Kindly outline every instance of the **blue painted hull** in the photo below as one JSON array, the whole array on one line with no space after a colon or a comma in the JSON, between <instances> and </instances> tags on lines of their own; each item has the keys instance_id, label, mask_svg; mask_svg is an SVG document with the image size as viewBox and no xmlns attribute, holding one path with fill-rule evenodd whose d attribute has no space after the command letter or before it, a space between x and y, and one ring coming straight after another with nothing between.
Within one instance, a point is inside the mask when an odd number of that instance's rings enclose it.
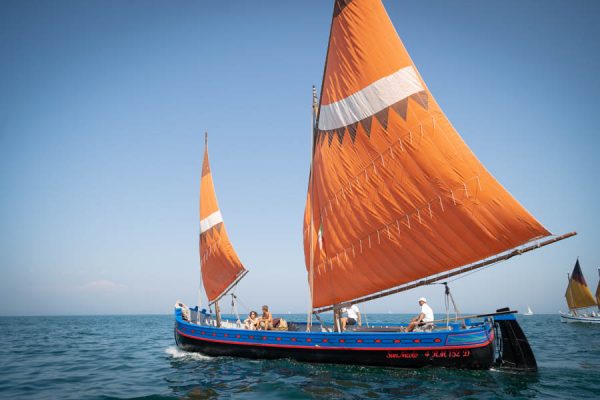
<instances>
[{"instance_id":1,"label":"blue painted hull","mask_svg":"<svg viewBox=\"0 0 600 400\"><path fill-rule=\"evenodd\" d=\"M176 309L175 328L175 339L179 347L187 351L199 352L211 356L229 356L262 359L288 358L303 362L330 363L415 368L430 366L475 369L488 369L494 364L494 326L488 322L473 328L462 330L411 333L393 332L349 332L339 333L292 331L256 331L210 327L192 324L181 319L181 311Z\"/></svg>"}]
</instances>

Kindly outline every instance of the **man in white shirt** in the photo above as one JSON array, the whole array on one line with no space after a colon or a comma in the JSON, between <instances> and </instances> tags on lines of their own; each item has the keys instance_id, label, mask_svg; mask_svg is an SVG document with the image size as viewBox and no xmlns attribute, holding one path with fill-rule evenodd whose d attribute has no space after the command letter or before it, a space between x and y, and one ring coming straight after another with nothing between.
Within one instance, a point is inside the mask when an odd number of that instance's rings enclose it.
<instances>
[{"instance_id":1,"label":"man in white shirt","mask_svg":"<svg viewBox=\"0 0 600 400\"><path fill-rule=\"evenodd\" d=\"M434 316L433 311L427 303L426 299L423 297L418 300L421 307L421 311L419 315L412 319L406 330L408 332L413 331L416 326L421 326L434 321Z\"/></svg>"},{"instance_id":2,"label":"man in white shirt","mask_svg":"<svg viewBox=\"0 0 600 400\"><path fill-rule=\"evenodd\" d=\"M345 331L347 325L354 325L358 324L358 326L362 326L361 319L361 315L359 310L357 306L353 304L348 308L343 308L341 311L347 315L340 319L342 326L342 331Z\"/></svg>"}]
</instances>

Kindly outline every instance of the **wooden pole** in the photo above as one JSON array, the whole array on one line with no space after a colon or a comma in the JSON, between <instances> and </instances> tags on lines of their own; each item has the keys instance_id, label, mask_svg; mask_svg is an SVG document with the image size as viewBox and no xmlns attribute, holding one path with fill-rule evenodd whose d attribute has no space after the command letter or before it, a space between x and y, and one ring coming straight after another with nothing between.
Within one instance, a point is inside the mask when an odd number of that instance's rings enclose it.
<instances>
[{"instance_id":1,"label":"wooden pole","mask_svg":"<svg viewBox=\"0 0 600 400\"><path fill-rule=\"evenodd\" d=\"M340 322L341 314L341 309L338 305L334 305L333 311L334 315L333 314L334 320L334 331L337 332L342 332L341 321Z\"/></svg>"},{"instance_id":2,"label":"wooden pole","mask_svg":"<svg viewBox=\"0 0 600 400\"><path fill-rule=\"evenodd\" d=\"M221 314L219 304L217 300L214 304L215 306L216 321L217 327L221 327Z\"/></svg>"},{"instance_id":3,"label":"wooden pole","mask_svg":"<svg viewBox=\"0 0 600 400\"><path fill-rule=\"evenodd\" d=\"M313 304L314 272L314 236L313 199L312 192L313 194L313 159L317 125L317 121L318 105L315 85L312 89L313 102L312 107L312 137L309 180L309 211L310 216L309 235L310 246L309 287L309 311L307 317L307 331L310 331L312 326Z\"/></svg>"}]
</instances>

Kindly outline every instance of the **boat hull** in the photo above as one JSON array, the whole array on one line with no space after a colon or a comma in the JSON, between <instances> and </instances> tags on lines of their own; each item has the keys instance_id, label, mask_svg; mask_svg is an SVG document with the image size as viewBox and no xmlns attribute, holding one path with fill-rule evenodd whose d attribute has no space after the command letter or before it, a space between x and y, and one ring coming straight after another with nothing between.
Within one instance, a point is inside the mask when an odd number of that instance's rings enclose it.
<instances>
[{"instance_id":1,"label":"boat hull","mask_svg":"<svg viewBox=\"0 0 600 400\"><path fill-rule=\"evenodd\" d=\"M583 323L600 324L600 317L594 317L576 316L568 314L561 314L561 322L570 323Z\"/></svg>"},{"instance_id":2,"label":"boat hull","mask_svg":"<svg viewBox=\"0 0 600 400\"><path fill-rule=\"evenodd\" d=\"M227 343L211 342L186 336L176 331L176 342L184 351L197 352L210 356L227 356L260 359L280 359L287 358L302 362L346 364L408 368L418 368L427 366L446 367L470 369L489 369L493 363L494 347L492 341L480 347L455 347L449 350L438 350L434 348L417 350L409 349L380 350L372 349L343 349L329 350L314 348L272 347L261 345L244 345Z\"/></svg>"},{"instance_id":3,"label":"boat hull","mask_svg":"<svg viewBox=\"0 0 600 400\"><path fill-rule=\"evenodd\" d=\"M176 318L175 329L175 339L179 347L186 351L197 352L210 356L228 356L258 359L291 359L303 362L363 365L407 368L434 367L446 367L466 369L488 369L493 365L495 357L494 330L490 324L486 324L476 329L414 333L388 332L346 332L342 333L324 332L252 331L240 329L229 329L195 325Z\"/></svg>"}]
</instances>

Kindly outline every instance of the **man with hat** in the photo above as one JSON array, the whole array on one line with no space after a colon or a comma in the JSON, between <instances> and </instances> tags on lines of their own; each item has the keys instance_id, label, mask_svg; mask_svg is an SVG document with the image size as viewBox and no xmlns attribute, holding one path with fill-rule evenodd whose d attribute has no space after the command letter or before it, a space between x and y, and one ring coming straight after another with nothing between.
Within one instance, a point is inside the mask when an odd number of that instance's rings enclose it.
<instances>
[{"instance_id":1,"label":"man with hat","mask_svg":"<svg viewBox=\"0 0 600 400\"><path fill-rule=\"evenodd\" d=\"M427 304L426 298L422 297L417 301L421 307L421 311L419 315L412 319L405 332L409 332L413 331L416 326L421 326L434 321L434 316L432 308Z\"/></svg>"}]
</instances>

